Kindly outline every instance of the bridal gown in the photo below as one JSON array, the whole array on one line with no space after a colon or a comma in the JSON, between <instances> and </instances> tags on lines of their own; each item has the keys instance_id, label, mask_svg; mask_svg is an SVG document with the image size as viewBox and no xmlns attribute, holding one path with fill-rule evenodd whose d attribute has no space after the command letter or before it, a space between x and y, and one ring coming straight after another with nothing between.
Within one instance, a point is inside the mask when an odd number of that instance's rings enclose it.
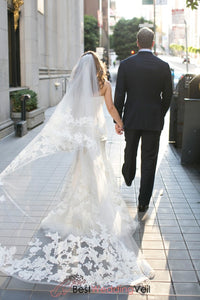
<instances>
[{"instance_id":1,"label":"bridal gown","mask_svg":"<svg viewBox=\"0 0 200 300\"><path fill-rule=\"evenodd\" d=\"M108 286L131 285L139 284L153 277L153 270L142 256L134 240L133 235L137 225L130 215L126 205L119 192L111 166L106 156L105 147L106 128L103 110L104 96L96 96L91 100L96 102L95 121L95 136L96 142L101 146L94 156L87 146L78 148L70 154L64 147L58 153L45 157L43 161L39 159L34 161L35 165L30 171L27 165L13 173L9 174L10 182L17 184L17 188L13 194L17 192L22 199L20 205L12 201L12 189L9 197L6 184L1 183L1 187L6 189L3 197L1 195L1 207L6 206L5 212L1 219L4 224L5 237L1 236L0 257L0 267L1 271L25 281L48 284L60 284L72 276L83 279L85 284L104 287ZM37 178L34 183L33 172L37 172ZM23 186L27 186L26 191L22 193ZM46 181L42 178L45 173ZM29 207L29 214L25 209Z\"/></svg>"}]
</instances>

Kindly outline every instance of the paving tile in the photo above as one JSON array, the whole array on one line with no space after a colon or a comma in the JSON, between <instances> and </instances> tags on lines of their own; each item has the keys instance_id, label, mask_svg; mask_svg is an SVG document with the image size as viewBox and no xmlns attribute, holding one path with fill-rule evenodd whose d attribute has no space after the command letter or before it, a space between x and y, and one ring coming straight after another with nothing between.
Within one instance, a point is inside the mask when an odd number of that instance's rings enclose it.
<instances>
[{"instance_id":1,"label":"paving tile","mask_svg":"<svg viewBox=\"0 0 200 300\"><path fill-rule=\"evenodd\" d=\"M193 214L193 211L191 209L187 208L174 207L174 211L176 215L177 213L180 214Z\"/></svg>"},{"instance_id":2,"label":"paving tile","mask_svg":"<svg viewBox=\"0 0 200 300\"><path fill-rule=\"evenodd\" d=\"M118 296L117 295L109 294L90 294L89 296L89 300L102 300L100 299L107 300L117 300ZM81 296L80 299L82 299ZM70 297L69 299L71 299Z\"/></svg>"},{"instance_id":3,"label":"paving tile","mask_svg":"<svg viewBox=\"0 0 200 300\"><path fill-rule=\"evenodd\" d=\"M8 285L11 279L10 277L6 276L0 276L0 289L5 289Z\"/></svg>"},{"instance_id":4,"label":"paving tile","mask_svg":"<svg viewBox=\"0 0 200 300\"><path fill-rule=\"evenodd\" d=\"M34 284L33 283L25 282L23 281L12 277L7 286L7 289L10 290L28 290L32 291L34 287Z\"/></svg>"},{"instance_id":5,"label":"paving tile","mask_svg":"<svg viewBox=\"0 0 200 300\"><path fill-rule=\"evenodd\" d=\"M200 240L200 234L183 234L185 240L188 241L195 241L193 242L198 241Z\"/></svg>"},{"instance_id":6,"label":"paving tile","mask_svg":"<svg viewBox=\"0 0 200 300\"><path fill-rule=\"evenodd\" d=\"M31 298L32 292L30 291L20 291L12 290L14 291L10 290L5 290L0 292L2 293L0 294L1 298L0 299L3 300L30 300Z\"/></svg>"},{"instance_id":7,"label":"paving tile","mask_svg":"<svg viewBox=\"0 0 200 300\"><path fill-rule=\"evenodd\" d=\"M166 202L155 203L155 207L158 208L159 207L160 208L164 207L165 208L172 208L172 206L170 202L168 202L164 201ZM163 198L162 201L164 200Z\"/></svg>"},{"instance_id":8,"label":"paving tile","mask_svg":"<svg viewBox=\"0 0 200 300\"><path fill-rule=\"evenodd\" d=\"M172 271L176 270L179 271L177 270L193 271L193 266L191 260L187 260L175 259L170 259L168 260L169 268Z\"/></svg>"},{"instance_id":9,"label":"paving tile","mask_svg":"<svg viewBox=\"0 0 200 300\"><path fill-rule=\"evenodd\" d=\"M172 281L175 282L180 282L184 283L183 282L187 283L192 282L198 282L197 275L195 271L186 271L180 270L182 271L171 271Z\"/></svg>"},{"instance_id":10,"label":"paving tile","mask_svg":"<svg viewBox=\"0 0 200 300\"><path fill-rule=\"evenodd\" d=\"M197 226L198 227L199 226L197 221L195 220L186 220L178 219L179 226L182 227L188 226L189 227L196 227Z\"/></svg>"},{"instance_id":11,"label":"paving tile","mask_svg":"<svg viewBox=\"0 0 200 300\"><path fill-rule=\"evenodd\" d=\"M183 295L179 296L176 295L176 300L199 300L199 297L197 296L191 296L193 295L187 296Z\"/></svg>"},{"instance_id":12,"label":"paving tile","mask_svg":"<svg viewBox=\"0 0 200 300\"><path fill-rule=\"evenodd\" d=\"M164 240L163 242L164 244L164 248L167 249L180 249L184 250L186 249L186 245L184 241L178 241L170 240L172 241L168 240Z\"/></svg>"},{"instance_id":13,"label":"paving tile","mask_svg":"<svg viewBox=\"0 0 200 300\"><path fill-rule=\"evenodd\" d=\"M147 295L139 295L136 294L132 295L128 295L130 296L124 295L118 295L118 296L117 300L147 300Z\"/></svg>"},{"instance_id":14,"label":"paving tile","mask_svg":"<svg viewBox=\"0 0 200 300\"><path fill-rule=\"evenodd\" d=\"M153 259L157 258L161 259L165 259L166 255L165 257L165 253L164 250L153 250L145 249L144 248L143 253L146 259Z\"/></svg>"},{"instance_id":15,"label":"paving tile","mask_svg":"<svg viewBox=\"0 0 200 300\"><path fill-rule=\"evenodd\" d=\"M164 219L168 220L172 220L170 219L175 220L176 218L176 217L174 213L170 214L167 214L157 213L157 217L159 221Z\"/></svg>"},{"instance_id":16,"label":"paving tile","mask_svg":"<svg viewBox=\"0 0 200 300\"><path fill-rule=\"evenodd\" d=\"M198 271L196 271L199 283L200 281L200 270Z\"/></svg>"},{"instance_id":17,"label":"paving tile","mask_svg":"<svg viewBox=\"0 0 200 300\"><path fill-rule=\"evenodd\" d=\"M31 296L30 300L50 300L54 299L55 298L53 298L49 292L33 292ZM55 299L58 299L61 297L56 297Z\"/></svg>"},{"instance_id":18,"label":"paving tile","mask_svg":"<svg viewBox=\"0 0 200 300\"><path fill-rule=\"evenodd\" d=\"M151 282L150 289L150 294L159 295L167 295L171 294L172 295L174 294L174 290L173 285L169 282Z\"/></svg>"},{"instance_id":19,"label":"paving tile","mask_svg":"<svg viewBox=\"0 0 200 300\"><path fill-rule=\"evenodd\" d=\"M168 270L168 266L167 261L166 259L161 260L163 259L148 259L148 262L155 271L158 270Z\"/></svg>"},{"instance_id":20,"label":"paving tile","mask_svg":"<svg viewBox=\"0 0 200 300\"><path fill-rule=\"evenodd\" d=\"M160 219L159 221L159 225L162 226L174 226L172 227L177 226L178 226L178 222L176 220L172 219L167 219L169 220L164 219Z\"/></svg>"},{"instance_id":21,"label":"paving tile","mask_svg":"<svg viewBox=\"0 0 200 300\"><path fill-rule=\"evenodd\" d=\"M170 226L160 226L160 229L162 234L167 233L181 233L181 231L179 227L177 226L172 226L174 227Z\"/></svg>"},{"instance_id":22,"label":"paving tile","mask_svg":"<svg viewBox=\"0 0 200 300\"><path fill-rule=\"evenodd\" d=\"M200 287L198 283L174 283L175 292L180 295L194 295L199 296L200 294Z\"/></svg>"},{"instance_id":23,"label":"paving tile","mask_svg":"<svg viewBox=\"0 0 200 300\"><path fill-rule=\"evenodd\" d=\"M197 203L190 203L190 207L195 209L196 207L198 209L200 206L200 204L196 202ZM199 198L198 199L199 201Z\"/></svg>"},{"instance_id":24,"label":"paving tile","mask_svg":"<svg viewBox=\"0 0 200 300\"><path fill-rule=\"evenodd\" d=\"M189 253L192 259L200 259L200 251L198 250L189 250Z\"/></svg>"},{"instance_id":25,"label":"paving tile","mask_svg":"<svg viewBox=\"0 0 200 300\"><path fill-rule=\"evenodd\" d=\"M167 259L175 259L188 260L190 259L189 252L187 250L173 249L174 250L170 249L167 249L165 250L166 252Z\"/></svg>"},{"instance_id":26,"label":"paving tile","mask_svg":"<svg viewBox=\"0 0 200 300\"><path fill-rule=\"evenodd\" d=\"M153 226L149 225L144 225L146 226L141 226L140 225L139 230L144 232L147 233L156 233L160 234L160 229L157 225Z\"/></svg>"},{"instance_id":27,"label":"paving tile","mask_svg":"<svg viewBox=\"0 0 200 300\"><path fill-rule=\"evenodd\" d=\"M194 249L192 250L200 249L200 242L196 241L186 241L186 244L189 250L191 250Z\"/></svg>"},{"instance_id":28,"label":"paving tile","mask_svg":"<svg viewBox=\"0 0 200 300\"><path fill-rule=\"evenodd\" d=\"M48 291L48 292L53 290L55 288L54 285L42 284L35 284L33 290L34 291Z\"/></svg>"},{"instance_id":29,"label":"paving tile","mask_svg":"<svg viewBox=\"0 0 200 300\"><path fill-rule=\"evenodd\" d=\"M179 219L186 220L195 220L195 218L193 214L182 214L176 213L176 216L179 221Z\"/></svg>"},{"instance_id":30,"label":"paving tile","mask_svg":"<svg viewBox=\"0 0 200 300\"><path fill-rule=\"evenodd\" d=\"M188 202L181 202L181 204L176 202L174 202L173 205L173 210L176 208L180 208L180 206L184 209L186 209L190 210L190 206L189 206Z\"/></svg>"},{"instance_id":31,"label":"paving tile","mask_svg":"<svg viewBox=\"0 0 200 300\"><path fill-rule=\"evenodd\" d=\"M141 246L143 250L144 249L155 249L159 250L164 249L164 247L162 241L143 241Z\"/></svg>"},{"instance_id":32,"label":"paving tile","mask_svg":"<svg viewBox=\"0 0 200 300\"><path fill-rule=\"evenodd\" d=\"M160 241L158 240L162 240L161 235L159 234L153 233L155 234L149 233L143 233L145 234L141 235L142 240L149 241L156 240Z\"/></svg>"},{"instance_id":33,"label":"paving tile","mask_svg":"<svg viewBox=\"0 0 200 300\"><path fill-rule=\"evenodd\" d=\"M170 273L168 270L156 270L155 272L155 276L152 281L165 282L171 282L171 278Z\"/></svg>"},{"instance_id":34,"label":"paving tile","mask_svg":"<svg viewBox=\"0 0 200 300\"><path fill-rule=\"evenodd\" d=\"M163 296L159 295L159 296L152 295L148 295L148 300L177 300L176 297L177 296Z\"/></svg>"},{"instance_id":35,"label":"paving tile","mask_svg":"<svg viewBox=\"0 0 200 300\"><path fill-rule=\"evenodd\" d=\"M192 261L194 265L195 269L196 270L200 271L200 260L193 259Z\"/></svg>"},{"instance_id":36,"label":"paving tile","mask_svg":"<svg viewBox=\"0 0 200 300\"><path fill-rule=\"evenodd\" d=\"M198 234L196 233L200 234L200 227L195 226L191 227L182 226L181 228L181 232L185 234L188 233L189 233Z\"/></svg>"},{"instance_id":37,"label":"paving tile","mask_svg":"<svg viewBox=\"0 0 200 300\"><path fill-rule=\"evenodd\" d=\"M163 214L173 214L173 209L172 208L168 208L158 207L157 212Z\"/></svg>"},{"instance_id":38,"label":"paving tile","mask_svg":"<svg viewBox=\"0 0 200 300\"><path fill-rule=\"evenodd\" d=\"M163 238L164 240L173 241L183 241L183 235L178 233L168 233L170 234L166 233L162 233Z\"/></svg>"}]
</instances>

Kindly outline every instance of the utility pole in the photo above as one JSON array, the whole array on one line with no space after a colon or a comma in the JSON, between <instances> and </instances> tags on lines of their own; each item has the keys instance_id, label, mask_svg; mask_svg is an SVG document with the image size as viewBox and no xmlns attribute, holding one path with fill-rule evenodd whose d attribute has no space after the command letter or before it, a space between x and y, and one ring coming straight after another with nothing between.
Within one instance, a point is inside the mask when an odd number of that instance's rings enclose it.
<instances>
[{"instance_id":1,"label":"utility pole","mask_svg":"<svg viewBox=\"0 0 200 300\"><path fill-rule=\"evenodd\" d=\"M99 34L100 36L99 47L102 47L102 0L99 0L99 13L100 17L99 15L100 19Z\"/></svg>"},{"instance_id":2,"label":"utility pole","mask_svg":"<svg viewBox=\"0 0 200 300\"><path fill-rule=\"evenodd\" d=\"M154 48L154 54L156 54L156 0L153 0L153 4L154 16L154 41L155 39Z\"/></svg>"},{"instance_id":3,"label":"utility pole","mask_svg":"<svg viewBox=\"0 0 200 300\"><path fill-rule=\"evenodd\" d=\"M185 32L186 46L186 72L188 75L188 42L187 27L187 23L185 19L184 18L185 28Z\"/></svg>"}]
</instances>

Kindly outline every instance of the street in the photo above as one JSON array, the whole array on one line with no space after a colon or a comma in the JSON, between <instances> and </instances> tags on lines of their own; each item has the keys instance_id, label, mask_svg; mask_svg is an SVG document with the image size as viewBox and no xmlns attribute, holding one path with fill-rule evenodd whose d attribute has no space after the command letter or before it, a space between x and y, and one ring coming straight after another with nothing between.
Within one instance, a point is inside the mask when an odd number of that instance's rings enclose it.
<instances>
[{"instance_id":1,"label":"street","mask_svg":"<svg viewBox=\"0 0 200 300\"><path fill-rule=\"evenodd\" d=\"M187 73L186 69L186 65L187 64L183 63L183 58L174 56L166 55L159 55L158 57L163 60L169 63L170 68L174 70L174 81L175 87L179 80L179 79L182 75ZM191 74L200 74L200 64L197 65L195 60L193 59L191 59L191 63L188 64L188 73ZM114 69L112 66L111 71L112 82L113 81L115 81L118 67L118 64Z\"/></svg>"},{"instance_id":2,"label":"street","mask_svg":"<svg viewBox=\"0 0 200 300\"><path fill-rule=\"evenodd\" d=\"M186 64L187 63L183 63L183 58L174 56L160 55L159 58L169 63L170 68L174 70L174 86L176 86L179 80L182 75L187 73ZM191 74L200 74L200 65L197 65L194 59L191 59L191 63L188 64L188 73Z\"/></svg>"}]
</instances>

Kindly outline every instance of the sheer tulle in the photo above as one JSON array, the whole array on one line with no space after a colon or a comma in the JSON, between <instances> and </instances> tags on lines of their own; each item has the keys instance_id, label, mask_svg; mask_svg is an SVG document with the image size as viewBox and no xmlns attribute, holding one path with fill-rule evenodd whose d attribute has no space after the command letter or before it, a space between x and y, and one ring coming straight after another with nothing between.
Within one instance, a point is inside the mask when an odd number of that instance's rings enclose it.
<instances>
[{"instance_id":1,"label":"sheer tulle","mask_svg":"<svg viewBox=\"0 0 200 300\"><path fill-rule=\"evenodd\" d=\"M66 95L59 105L50 120L41 132L19 155L5 170L1 175L1 193L0 197L1 213L0 219L3 226L1 230L0 265L1 271L27 281L55 284L59 284L73 275L83 278L88 285L112 286L134 284L145 281L153 276L153 270L143 258L133 238L133 234L137 225L130 216L126 205L119 194L112 170L105 153L105 142L106 130L102 107L103 103L103 97L98 96L98 87L94 62L91 55L86 55L80 59L72 74L72 79Z\"/></svg>"}]
</instances>

